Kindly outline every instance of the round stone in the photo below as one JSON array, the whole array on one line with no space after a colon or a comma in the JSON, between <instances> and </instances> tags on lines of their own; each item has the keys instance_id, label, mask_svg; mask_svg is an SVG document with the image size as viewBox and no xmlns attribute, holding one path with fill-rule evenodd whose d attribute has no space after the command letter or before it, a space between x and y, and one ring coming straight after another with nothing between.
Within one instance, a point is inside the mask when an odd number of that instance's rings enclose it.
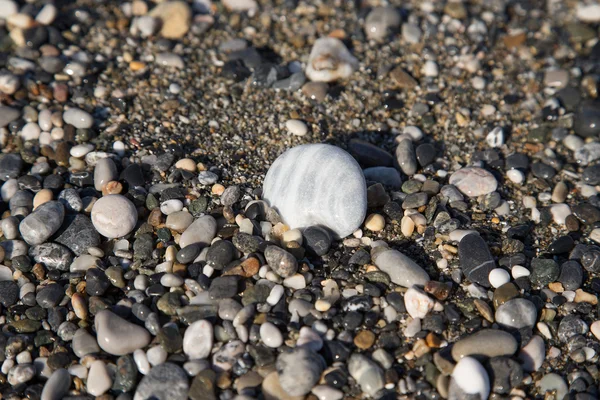
<instances>
[{"instance_id":1,"label":"round stone","mask_svg":"<svg viewBox=\"0 0 600 400\"><path fill-rule=\"evenodd\" d=\"M521 298L517 298L508 301L498 307L495 314L495 319L499 325L507 329L520 329L526 327L532 327L535 325L537 317L537 311L535 306L531 301Z\"/></svg>"},{"instance_id":2,"label":"round stone","mask_svg":"<svg viewBox=\"0 0 600 400\"><path fill-rule=\"evenodd\" d=\"M338 237L344 237L355 231L362 223L365 217L367 204L365 179L360 166L350 155L340 148L324 144L311 144L294 147L278 157L268 171L264 182L263 197L270 205L278 211L284 222L292 228L302 229L311 226L320 225L331 230Z\"/></svg>"},{"instance_id":3,"label":"round stone","mask_svg":"<svg viewBox=\"0 0 600 400\"><path fill-rule=\"evenodd\" d=\"M115 238L122 237L130 233L134 228L137 222L137 210L133 203L128 199L121 195L114 194L105 196L96 201L92 209L91 216L92 222L97 231L102 235L108 238Z\"/></svg>"}]
</instances>

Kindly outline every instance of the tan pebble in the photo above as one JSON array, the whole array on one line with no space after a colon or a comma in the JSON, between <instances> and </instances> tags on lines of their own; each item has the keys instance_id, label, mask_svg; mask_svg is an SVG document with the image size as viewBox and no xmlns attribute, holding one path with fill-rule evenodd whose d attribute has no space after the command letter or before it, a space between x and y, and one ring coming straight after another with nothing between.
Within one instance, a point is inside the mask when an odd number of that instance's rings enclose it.
<instances>
[{"instance_id":1,"label":"tan pebble","mask_svg":"<svg viewBox=\"0 0 600 400\"><path fill-rule=\"evenodd\" d=\"M358 333L354 339L354 344L359 348L363 350L369 349L373 344L375 340L375 335L372 331L363 330Z\"/></svg>"},{"instance_id":2,"label":"tan pebble","mask_svg":"<svg viewBox=\"0 0 600 400\"><path fill-rule=\"evenodd\" d=\"M600 340L600 320L593 322L590 326L590 330L592 333L596 338L596 339Z\"/></svg>"},{"instance_id":3,"label":"tan pebble","mask_svg":"<svg viewBox=\"0 0 600 400\"><path fill-rule=\"evenodd\" d=\"M287 244L294 242L298 243L298 245L302 245L303 239L301 231L298 229L290 229L292 230L285 231L282 236L282 244L287 247Z\"/></svg>"},{"instance_id":4,"label":"tan pebble","mask_svg":"<svg viewBox=\"0 0 600 400\"><path fill-rule=\"evenodd\" d=\"M184 170L191 172L195 172L196 170L196 164L193 160L188 158L186 158L179 160L175 165L175 167L179 169Z\"/></svg>"},{"instance_id":5,"label":"tan pebble","mask_svg":"<svg viewBox=\"0 0 600 400\"><path fill-rule=\"evenodd\" d=\"M549 289L556 293L560 293L564 292L564 288L561 282L553 282L548 285Z\"/></svg>"},{"instance_id":6,"label":"tan pebble","mask_svg":"<svg viewBox=\"0 0 600 400\"><path fill-rule=\"evenodd\" d=\"M242 222L246 219L242 214L237 214L235 218L235 223L239 226L241 226Z\"/></svg>"},{"instance_id":7,"label":"tan pebble","mask_svg":"<svg viewBox=\"0 0 600 400\"><path fill-rule=\"evenodd\" d=\"M129 66L130 70L135 71L133 72L141 70L146 67L145 63L138 61L133 61L129 63Z\"/></svg>"},{"instance_id":8,"label":"tan pebble","mask_svg":"<svg viewBox=\"0 0 600 400\"><path fill-rule=\"evenodd\" d=\"M383 230L385 226L385 220L383 216L379 214L370 214L365 221L365 226L367 229L371 231L376 232Z\"/></svg>"},{"instance_id":9,"label":"tan pebble","mask_svg":"<svg viewBox=\"0 0 600 400\"><path fill-rule=\"evenodd\" d=\"M169 245L171 246L168 246L165 252L165 261L170 262L174 262L176 259L177 248L173 245Z\"/></svg>"},{"instance_id":10,"label":"tan pebble","mask_svg":"<svg viewBox=\"0 0 600 400\"><path fill-rule=\"evenodd\" d=\"M211 193L219 196L222 195L225 189L226 188L222 185L217 183L218 184L214 184L211 189Z\"/></svg>"},{"instance_id":11,"label":"tan pebble","mask_svg":"<svg viewBox=\"0 0 600 400\"><path fill-rule=\"evenodd\" d=\"M140 16L144 15L148 12L148 8L147 4L143 1L140 0L136 0L132 2L132 12L134 16Z\"/></svg>"},{"instance_id":12,"label":"tan pebble","mask_svg":"<svg viewBox=\"0 0 600 400\"><path fill-rule=\"evenodd\" d=\"M116 181L109 181L103 186L102 191L103 195L115 194L119 194L122 192L123 188L122 184L120 182Z\"/></svg>"},{"instance_id":13,"label":"tan pebble","mask_svg":"<svg viewBox=\"0 0 600 400\"><path fill-rule=\"evenodd\" d=\"M593 305L597 305L598 301L597 296L594 295L586 292L581 289L577 289L576 294L574 300L577 303L586 302L584 303L589 303Z\"/></svg>"},{"instance_id":14,"label":"tan pebble","mask_svg":"<svg viewBox=\"0 0 600 400\"><path fill-rule=\"evenodd\" d=\"M488 321L492 323L494 322L494 317L493 312L490 306L484 301L480 299L474 299L474 304L478 310L481 315Z\"/></svg>"},{"instance_id":15,"label":"tan pebble","mask_svg":"<svg viewBox=\"0 0 600 400\"><path fill-rule=\"evenodd\" d=\"M415 342L415 343L412 350L416 358L419 358L424 355L430 352L431 350L427 343L425 339L420 339Z\"/></svg>"},{"instance_id":16,"label":"tan pebble","mask_svg":"<svg viewBox=\"0 0 600 400\"><path fill-rule=\"evenodd\" d=\"M204 163L200 162L198 164L197 162L196 168L198 172L206 171L207 169L206 165Z\"/></svg>"},{"instance_id":17,"label":"tan pebble","mask_svg":"<svg viewBox=\"0 0 600 400\"><path fill-rule=\"evenodd\" d=\"M88 312L85 298L80 294L78 293L74 293L71 298L71 303L76 316L81 320L85 320L87 317Z\"/></svg>"},{"instance_id":18,"label":"tan pebble","mask_svg":"<svg viewBox=\"0 0 600 400\"><path fill-rule=\"evenodd\" d=\"M34 196L33 203L34 209L35 209L41 205L53 199L53 192L49 189L42 189Z\"/></svg>"},{"instance_id":19,"label":"tan pebble","mask_svg":"<svg viewBox=\"0 0 600 400\"><path fill-rule=\"evenodd\" d=\"M401 231L404 236L409 237L413 234L415 228L415 224L413 220L413 219L408 216L404 216L401 220Z\"/></svg>"},{"instance_id":20,"label":"tan pebble","mask_svg":"<svg viewBox=\"0 0 600 400\"><path fill-rule=\"evenodd\" d=\"M367 265L366 268L366 272L372 272L380 270L374 265Z\"/></svg>"},{"instance_id":21,"label":"tan pebble","mask_svg":"<svg viewBox=\"0 0 600 400\"><path fill-rule=\"evenodd\" d=\"M271 232L274 237L280 240L285 232L289 230L289 226L286 225L280 222L273 226Z\"/></svg>"}]
</instances>

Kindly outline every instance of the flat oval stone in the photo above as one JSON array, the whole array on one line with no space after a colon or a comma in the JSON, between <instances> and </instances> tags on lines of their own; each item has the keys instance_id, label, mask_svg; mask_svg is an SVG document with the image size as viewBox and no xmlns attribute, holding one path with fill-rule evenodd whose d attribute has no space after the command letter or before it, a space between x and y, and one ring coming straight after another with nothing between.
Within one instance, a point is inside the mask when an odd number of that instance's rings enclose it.
<instances>
[{"instance_id":1,"label":"flat oval stone","mask_svg":"<svg viewBox=\"0 0 600 400\"><path fill-rule=\"evenodd\" d=\"M108 238L116 238L124 236L130 233L136 225L138 216L136 206L128 199L122 195L114 194L105 196L96 201L92 209L91 218L93 225L100 234Z\"/></svg>"},{"instance_id":2,"label":"flat oval stone","mask_svg":"<svg viewBox=\"0 0 600 400\"><path fill-rule=\"evenodd\" d=\"M478 233L470 233L463 237L458 244L458 253L461 267L466 277L471 281L486 287L490 287L489 276L490 272L495 268L496 264L487 244L483 238Z\"/></svg>"},{"instance_id":3,"label":"flat oval stone","mask_svg":"<svg viewBox=\"0 0 600 400\"><path fill-rule=\"evenodd\" d=\"M19 228L21 235L26 242L31 245L37 245L42 243L52 236L61 226L63 222L65 211L63 204L57 201L49 201L41 205L21 221Z\"/></svg>"},{"instance_id":4,"label":"flat oval stone","mask_svg":"<svg viewBox=\"0 0 600 400\"><path fill-rule=\"evenodd\" d=\"M102 310L95 317L94 323L97 334L97 340L100 347L109 354L116 355L124 355L147 346L151 339L149 332L145 329L126 320L120 317L108 310Z\"/></svg>"},{"instance_id":5,"label":"flat oval stone","mask_svg":"<svg viewBox=\"0 0 600 400\"><path fill-rule=\"evenodd\" d=\"M388 250L380 254L376 257L375 264L380 270L388 274L392 282L403 287L409 288L415 285L424 286L430 279L426 271L417 264L411 259L397 250Z\"/></svg>"},{"instance_id":6,"label":"flat oval stone","mask_svg":"<svg viewBox=\"0 0 600 400\"><path fill-rule=\"evenodd\" d=\"M118 173L117 168L114 162L111 158L101 158L96 164L94 171L94 186L96 190L101 191L105 184L118 178Z\"/></svg>"},{"instance_id":7,"label":"flat oval stone","mask_svg":"<svg viewBox=\"0 0 600 400\"><path fill-rule=\"evenodd\" d=\"M203 246L208 246L217 234L217 222L212 216L206 215L199 218L186 228L180 238L179 244L181 248L183 248L191 244L198 243Z\"/></svg>"},{"instance_id":8,"label":"flat oval stone","mask_svg":"<svg viewBox=\"0 0 600 400\"><path fill-rule=\"evenodd\" d=\"M497 189L498 183L495 177L488 171L482 168L476 167L465 167L453 173L449 180L449 184L456 186L462 193L470 197L476 197L490 193Z\"/></svg>"},{"instance_id":9,"label":"flat oval stone","mask_svg":"<svg viewBox=\"0 0 600 400\"><path fill-rule=\"evenodd\" d=\"M365 179L360 167L354 158L342 149L327 144L311 144L294 147L277 158L267 173L264 183L263 198L278 211L284 222L292 228L306 228L310 226L320 225L331 230L338 237L344 237L353 232L362 224L366 214L367 200Z\"/></svg>"},{"instance_id":10,"label":"flat oval stone","mask_svg":"<svg viewBox=\"0 0 600 400\"><path fill-rule=\"evenodd\" d=\"M456 362L464 357L471 356L487 356L485 357L508 356L512 355L516 352L518 345L515 339L510 333L496 329L485 329L461 339L452 346L452 356Z\"/></svg>"}]
</instances>

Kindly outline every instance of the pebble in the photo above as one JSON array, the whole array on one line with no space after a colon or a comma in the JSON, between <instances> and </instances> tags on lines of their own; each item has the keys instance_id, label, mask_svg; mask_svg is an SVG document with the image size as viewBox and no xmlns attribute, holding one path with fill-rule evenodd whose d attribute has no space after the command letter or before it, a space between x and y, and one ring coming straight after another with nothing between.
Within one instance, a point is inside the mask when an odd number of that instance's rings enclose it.
<instances>
[{"instance_id":1,"label":"pebble","mask_svg":"<svg viewBox=\"0 0 600 400\"><path fill-rule=\"evenodd\" d=\"M263 198L278 211L284 221L292 228L305 228L319 225L330 229L339 237L344 237L353 232L362 224L366 213L366 187L362 171L357 163L348 153L334 146L321 144L295 146L276 159L267 173L263 189ZM287 190L280 190L284 184ZM329 183L336 181L336 186ZM331 171L337 171L334 176Z\"/></svg>"},{"instance_id":2,"label":"pebble","mask_svg":"<svg viewBox=\"0 0 600 400\"><path fill-rule=\"evenodd\" d=\"M475 358L469 357L464 357L457 363L452 372L452 380L462 392L472 396L475 395L479 399L487 399L490 392L490 383L488 375L485 369ZM449 398L461 398L462 396L452 393L452 386L451 384Z\"/></svg>"},{"instance_id":3,"label":"pebble","mask_svg":"<svg viewBox=\"0 0 600 400\"><path fill-rule=\"evenodd\" d=\"M505 329L519 329L527 327L532 327L535 325L537 318L537 312L535 306L531 301L520 298L516 298L508 301L498 307L495 314L496 322Z\"/></svg>"},{"instance_id":4,"label":"pebble","mask_svg":"<svg viewBox=\"0 0 600 400\"><path fill-rule=\"evenodd\" d=\"M71 383L71 378L69 372L66 370L61 368L54 371L50 377L44 385L41 395L40 400L62 400L67 394L69 390Z\"/></svg>"},{"instance_id":5,"label":"pebble","mask_svg":"<svg viewBox=\"0 0 600 400\"><path fill-rule=\"evenodd\" d=\"M393 7L375 7L370 11L365 20L364 28L367 38L375 40L383 40L400 27L401 21L400 13Z\"/></svg>"},{"instance_id":6,"label":"pebble","mask_svg":"<svg viewBox=\"0 0 600 400\"><path fill-rule=\"evenodd\" d=\"M73 125L76 129L88 129L92 127L94 121L92 116L87 112L77 108L70 108L63 113L63 119L65 123Z\"/></svg>"},{"instance_id":7,"label":"pebble","mask_svg":"<svg viewBox=\"0 0 600 400\"><path fill-rule=\"evenodd\" d=\"M100 360L97 360L91 363L87 379L86 388L88 393L94 396L100 396L107 392L111 388L112 384L112 380L109 375L106 366L104 362Z\"/></svg>"},{"instance_id":8,"label":"pebble","mask_svg":"<svg viewBox=\"0 0 600 400\"><path fill-rule=\"evenodd\" d=\"M359 353L353 353L348 361L348 370L350 374L356 381L363 392L370 396L373 396L383 388L385 382L384 377L384 373L380 366L364 355Z\"/></svg>"},{"instance_id":9,"label":"pebble","mask_svg":"<svg viewBox=\"0 0 600 400\"><path fill-rule=\"evenodd\" d=\"M110 354L117 355L122 355L129 354L148 345L150 341L150 335L147 330L126 320L107 310L103 310L96 314L94 322L99 346L105 351Z\"/></svg>"},{"instance_id":10,"label":"pebble","mask_svg":"<svg viewBox=\"0 0 600 400\"><path fill-rule=\"evenodd\" d=\"M397 250L387 250L377 256L375 260L375 265L382 271L388 274L392 282L398 285L408 288L415 286L424 286L430 279L428 273L411 259Z\"/></svg>"},{"instance_id":11,"label":"pebble","mask_svg":"<svg viewBox=\"0 0 600 400\"><path fill-rule=\"evenodd\" d=\"M321 356L315 352L305 347L296 348L286 353L281 353L277 358L276 367L281 388L289 395L294 396L303 396L309 393L317 383L325 367L325 363Z\"/></svg>"},{"instance_id":12,"label":"pebble","mask_svg":"<svg viewBox=\"0 0 600 400\"><path fill-rule=\"evenodd\" d=\"M538 391L544 395L549 392L553 392L553 395L558 399L566 397L568 393L568 387L563 378L559 375L555 373L549 373L544 375L540 380L536 382L536 386L538 386Z\"/></svg>"},{"instance_id":13,"label":"pebble","mask_svg":"<svg viewBox=\"0 0 600 400\"><path fill-rule=\"evenodd\" d=\"M114 162L111 158L101 158L96 164L94 170L94 186L96 190L101 191L103 190L103 188L108 182L117 180L118 176L117 168Z\"/></svg>"},{"instance_id":14,"label":"pebble","mask_svg":"<svg viewBox=\"0 0 600 400\"><path fill-rule=\"evenodd\" d=\"M525 371L529 372L533 372L538 371L541 367L544 361L546 356L546 352L545 345L543 338L535 334L524 347L519 351L519 357L522 366Z\"/></svg>"},{"instance_id":15,"label":"pebble","mask_svg":"<svg viewBox=\"0 0 600 400\"><path fill-rule=\"evenodd\" d=\"M17 181L11 179L17 178L23 166L23 160L19 155L13 154L0 154L0 180L6 181L2 186L2 198L7 202L18 189ZM0 105L0 118L2 118L2 108Z\"/></svg>"},{"instance_id":16,"label":"pebble","mask_svg":"<svg viewBox=\"0 0 600 400\"><path fill-rule=\"evenodd\" d=\"M483 356L488 357L507 356L511 356L517 351L518 345L514 337L510 334L501 330L495 329L484 329L465 337L456 342L452 348L452 356L456 362L467 356ZM490 342L495 345L490 346Z\"/></svg>"},{"instance_id":17,"label":"pebble","mask_svg":"<svg viewBox=\"0 0 600 400\"><path fill-rule=\"evenodd\" d=\"M285 278L294 275L298 269L298 265L295 257L290 253L276 246L270 245L266 249L264 254L268 264L271 269L280 276Z\"/></svg>"},{"instance_id":18,"label":"pebble","mask_svg":"<svg viewBox=\"0 0 600 400\"><path fill-rule=\"evenodd\" d=\"M187 375L183 369L177 365L170 362L166 362L152 368L149 373L144 376L138 385L133 398L135 400L143 400L151 398L157 400L186 400L188 397L189 385Z\"/></svg>"},{"instance_id":19,"label":"pebble","mask_svg":"<svg viewBox=\"0 0 600 400\"><path fill-rule=\"evenodd\" d=\"M19 225L19 230L23 239L30 245L37 245L43 243L53 235L61 226L63 222L65 213L63 204L57 201L48 201L36 208L35 211L23 219Z\"/></svg>"},{"instance_id":20,"label":"pebble","mask_svg":"<svg viewBox=\"0 0 600 400\"><path fill-rule=\"evenodd\" d=\"M211 323L205 320L200 320L191 324L186 330L183 339L183 352L191 359L206 359L210 355L213 344L213 328Z\"/></svg>"},{"instance_id":21,"label":"pebble","mask_svg":"<svg viewBox=\"0 0 600 400\"><path fill-rule=\"evenodd\" d=\"M150 11L149 16L160 19L162 22L160 33L162 36L168 39L179 39L185 36L191 27L192 12L188 4L183 1L166 1L158 4L155 8Z\"/></svg>"},{"instance_id":22,"label":"pebble","mask_svg":"<svg viewBox=\"0 0 600 400\"><path fill-rule=\"evenodd\" d=\"M260 327L260 336L263 343L267 346L273 348L279 348L283 343L283 337L279 329L273 324L269 322L264 322Z\"/></svg>"},{"instance_id":23,"label":"pebble","mask_svg":"<svg viewBox=\"0 0 600 400\"><path fill-rule=\"evenodd\" d=\"M455 186L464 194L470 197L476 197L488 194L495 191L497 189L498 183L494 176L486 170L478 167L465 167L455 172L450 176L449 183Z\"/></svg>"},{"instance_id":24,"label":"pebble","mask_svg":"<svg viewBox=\"0 0 600 400\"><path fill-rule=\"evenodd\" d=\"M94 226L100 234L108 238L116 238L125 236L133 230L137 222L137 209L129 199L121 195L114 194L104 196L95 202L91 212L91 219Z\"/></svg>"},{"instance_id":25,"label":"pebble","mask_svg":"<svg viewBox=\"0 0 600 400\"><path fill-rule=\"evenodd\" d=\"M489 278L490 284L493 288L497 288L501 286L510 281L510 274L505 270L500 268L496 268L489 272Z\"/></svg>"},{"instance_id":26,"label":"pebble","mask_svg":"<svg viewBox=\"0 0 600 400\"><path fill-rule=\"evenodd\" d=\"M202 247L209 245L216 235L217 231L217 222L212 216L206 215L200 217L187 227L180 237L179 242L180 247L184 248L192 244L199 243Z\"/></svg>"},{"instance_id":27,"label":"pebble","mask_svg":"<svg viewBox=\"0 0 600 400\"><path fill-rule=\"evenodd\" d=\"M435 302L423 291L419 289L414 287L410 287L407 291L404 296L404 303L407 311L411 317L423 319L434 307Z\"/></svg>"},{"instance_id":28,"label":"pebble","mask_svg":"<svg viewBox=\"0 0 600 400\"><path fill-rule=\"evenodd\" d=\"M397 162L401 169L404 174L411 176L415 174L418 168L416 155L411 139L403 139L398 145L396 149L395 154Z\"/></svg>"},{"instance_id":29,"label":"pebble","mask_svg":"<svg viewBox=\"0 0 600 400\"><path fill-rule=\"evenodd\" d=\"M308 127L303 121L295 119L289 119L291 120L287 120L285 124L286 128L290 134L297 136L303 136L307 134L308 132Z\"/></svg>"},{"instance_id":30,"label":"pebble","mask_svg":"<svg viewBox=\"0 0 600 400\"><path fill-rule=\"evenodd\" d=\"M458 252L461 268L466 277L471 281L485 287L490 287L489 275L495 268L495 262L485 241L479 234L468 234L461 239L458 245Z\"/></svg>"},{"instance_id":31,"label":"pebble","mask_svg":"<svg viewBox=\"0 0 600 400\"><path fill-rule=\"evenodd\" d=\"M0 106L0 128L6 127L9 123L17 119L21 114L18 110L10 107L4 106Z\"/></svg>"},{"instance_id":32,"label":"pebble","mask_svg":"<svg viewBox=\"0 0 600 400\"><path fill-rule=\"evenodd\" d=\"M348 79L358 67L358 61L349 51L341 40L331 37L324 37L316 40L313 46L309 56L305 73L308 79L312 81L325 82L329 82Z\"/></svg>"}]
</instances>

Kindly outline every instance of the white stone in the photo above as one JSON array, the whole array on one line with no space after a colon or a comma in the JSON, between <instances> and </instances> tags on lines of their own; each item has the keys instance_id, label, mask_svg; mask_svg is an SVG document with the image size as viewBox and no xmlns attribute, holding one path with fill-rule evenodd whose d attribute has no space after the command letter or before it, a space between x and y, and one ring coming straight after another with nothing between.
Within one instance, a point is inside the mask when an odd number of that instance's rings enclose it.
<instances>
[{"instance_id":1,"label":"white stone","mask_svg":"<svg viewBox=\"0 0 600 400\"><path fill-rule=\"evenodd\" d=\"M124 196L115 194L104 196L95 202L91 212L91 219L94 226L100 234L108 238L115 238L122 237L128 234L134 229L137 222L138 215L137 210L133 203Z\"/></svg>"},{"instance_id":2,"label":"white stone","mask_svg":"<svg viewBox=\"0 0 600 400\"><path fill-rule=\"evenodd\" d=\"M110 389L112 385L112 381L105 366L104 362L100 360L96 360L91 364L87 379L86 387L88 393L94 396L99 396L104 394Z\"/></svg>"},{"instance_id":3,"label":"white stone","mask_svg":"<svg viewBox=\"0 0 600 400\"><path fill-rule=\"evenodd\" d=\"M494 176L488 171L482 168L476 167L465 167L455 172L450 176L449 183L455 186L464 194L470 197L476 197L490 193L496 190L498 183Z\"/></svg>"},{"instance_id":4,"label":"white stone","mask_svg":"<svg viewBox=\"0 0 600 400\"><path fill-rule=\"evenodd\" d=\"M279 285L274 285L270 292L269 296L267 297L266 301L269 305L274 306L277 304L283 295L284 294L284 290L283 286Z\"/></svg>"},{"instance_id":5,"label":"white stone","mask_svg":"<svg viewBox=\"0 0 600 400\"><path fill-rule=\"evenodd\" d=\"M269 322L264 322L260 327L260 335L261 339L265 345L272 348L276 348L280 347L283 343L283 337L279 329L273 324Z\"/></svg>"},{"instance_id":6,"label":"white stone","mask_svg":"<svg viewBox=\"0 0 600 400\"><path fill-rule=\"evenodd\" d=\"M545 358L545 344L543 338L535 334L531 339L528 344L523 347L519 353L519 358L521 362L523 369L528 372L533 372L538 370L542 365Z\"/></svg>"},{"instance_id":7,"label":"white stone","mask_svg":"<svg viewBox=\"0 0 600 400\"><path fill-rule=\"evenodd\" d=\"M300 329L298 338L295 346L304 346L309 348L316 352L320 351L323 345L323 340L318 333L309 327L305 326Z\"/></svg>"},{"instance_id":8,"label":"white stone","mask_svg":"<svg viewBox=\"0 0 600 400\"><path fill-rule=\"evenodd\" d=\"M475 358L469 357L463 357L456 365L452 373L452 379L463 392L472 395L478 395L481 400L486 400L490 392L490 385L489 378L485 369ZM451 395L450 398L454 398Z\"/></svg>"},{"instance_id":9,"label":"white stone","mask_svg":"<svg viewBox=\"0 0 600 400\"><path fill-rule=\"evenodd\" d=\"M512 267L511 272L513 279L517 279L521 277L526 277L530 275L530 271L526 268L522 266L518 265L516 265Z\"/></svg>"},{"instance_id":10,"label":"white stone","mask_svg":"<svg viewBox=\"0 0 600 400\"><path fill-rule=\"evenodd\" d=\"M426 271L417 264L410 258L396 250L388 250L378 254L374 261L376 266L382 271L388 274L392 282L398 285L409 288L414 285L423 286L429 281L429 276Z\"/></svg>"},{"instance_id":11,"label":"white stone","mask_svg":"<svg viewBox=\"0 0 600 400\"><path fill-rule=\"evenodd\" d=\"M191 359L204 359L209 356L213 345L213 328L211 323L205 320L199 320L191 324L185 331L183 341L183 352Z\"/></svg>"},{"instance_id":12,"label":"white stone","mask_svg":"<svg viewBox=\"0 0 600 400\"><path fill-rule=\"evenodd\" d=\"M158 345L151 348L147 350L146 355L148 362L153 366L159 365L163 363L167 360L168 354L163 348L162 346Z\"/></svg>"},{"instance_id":13,"label":"white stone","mask_svg":"<svg viewBox=\"0 0 600 400\"><path fill-rule=\"evenodd\" d=\"M291 120L287 120L285 124L286 128L290 134L297 136L303 136L307 134L308 133L308 129L307 125L303 121L295 119L289 119Z\"/></svg>"},{"instance_id":14,"label":"white stone","mask_svg":"<svg viewBox=\"0 0 600 400\"><path fill-rule=\"evenodd\" d=\"M496 127L490 131L486 137L486 141L489 146L493 148L497 148L502 146L504 143L504 132L502 128L500 127Z\"/></svg>"},{"instance_id":15,"label":"white stone","mask_svg":"<svg viewBox=\"0 0 600 400\"><path fill-rule=\"evenodd\" d=\"M324 144L311 144L294 147L278 157L268 171L264 182L263 197L270 205L278 211L284 222L292 228L303 228L319 225L329 229L339 237L344 237L355 231L363 222L366 212L366 183L360 166L350 155L340 148Z\"/></svg>"},{"instance_id":16,"label":"white stone","mask_svg":"<svg viewBox=\"0 0 600 400\"><path fill-rule=\"evenodd\" d=\"M595 23L600 21L600 4L594 3L588 5L580 4L578 5L576 13L577 18L581 21L591 23Z\"/></svg>"},{"instance_id":17,"label":"white stone","mask_svg":"<svg viewBox=\"0 0 600 400\"><path fill-rule=\"evenodd\" d=\"M600 320L593 322L590 326L590 330L592 334L596 337L597 340L600 340Z\"/></svg>"},{"instance_id":18,"label":"white stone","mask_svg":"<svg viewBox=\"0 0 600 400\"><path fill-rule=\"evenodd\" d=\"M39 126L36 122L27 122L29 123L25 124L21 130L20 135L25 141L31 140L35 140L39 139L41 131L40 127Z\"/></svg>"},{"instance_id":19,"label":"white stone","mask_svg":"<svg viewBox=\"0 0 600 400\"><path fill-rule=\"evenodd\" d=\"M118 172L115 164L113 160L109 158L101 158L96 164L94 170L94 186L97 191L102 191L104 185L105 185L110 181L115 181L118 177Z\"/></svg>"},{"instance_id":20,"label":"white stone","mask_svg":"<svg viewBox=\"0 0 600 400\"><path fill-rule=\"evenodd\" d=\"M217 221L211 216L205 215L200 217L190 225L186 229L180 237L179 244L182 249L190 244L199 243L204 246L209 246L216 235L217 231Z\"/></svg>"},{"instance_id":21,"label":"white stone","mask_svg":"<svg viewBox=\"0 0 600 400\"><path fill-rule=\"evenodd\" d=\"M437 64L433 61L429 60L430 61L426 61L422 69L423 74L427 77L437 77L439 73L439 68Z\"/></svg>"},{"instance_id":22,"label":"white stone","mask_svg":"<svg viewBox=\"0 0 600 400\"><path fill-rule=\"evenodd\" d=\"M0 0L0 19L5 19L9 17L18 13L18 7L17 3L11 0Z\"/></svg>"},{"instance_id":23,"label":"white stone","mask_svg":"<svg viewBox=\"0 0 600 400\"><path fill-rule=\"evenodd\" d=\"M146 375L150 372L151 367L146 354L147 353L140 349L138 349L134 351L133 356L134 361L138 370L141 374Z\"/></svg>"},{"instance_id":24,"label":"white stone","mask_svg":"<svg viewBox=\"0 0 600 400\"><path fill-rule=\"evenodd\" d=\"M564 225L567 216L571 214L571 209L567 204L561 203L559 204L552 204L549 208L552 215L555 223L560 225Z\"/></svg>"},{"instance_id":25,"label":"white stone","mask_svg":"<svg viewBox=\"0 0 600 400\"><path fill-rule=\"evenodd\" d=\"M524 173L519 170L515 169L514 169L507 171L506 175L512 182L516 184L520 184L524 182L525 178L525 177Z\"/></svg>"},{"instance_id":26,"label":"white stone","mask_svg":"<svg viewBox=\"0 0 600 400\"><path fill-rule=\"evenodd\" d=\"M68 371L62 368L54 371L48 380L44 385L41 395L40 400L61 400L68 392L71 382L71 378Z\"/></svg>"},{"instance_id":27,"label":"white stone","mask_svg":"<svg viewBox=\"0 0 600 400\"><path fill-rule=\"evenodd\" d=\"M336 38L328 37L324 37L316 40L311 51L306 69L306 76L312 81L330 82L349 78L358 67L358 60L351 54L342 41Z\"/></svg>"},{"instance_id":28,"label":"white stone","mask_svg":"<svg viewBox=\"0 0 600 400\"><path fill-rule=\"evenodd\" d=\"M67 123L72 125L76 128L81 129L87 129L92 127L93 123L93 117L87 112L77 108L71 108L63 113L63 120Z\"/></svg>"},{"instance_id":29,"label":"white stone","mask_svg":"<svg viewBox=\"0 0 600 400\"><path fill-rule=\"evenodd\" d=\"M404 300L406 309L410 316L414 318L418 318L422 319L433 309L435 302L423 291L416 288L412 287L407 290L404 296Z\"/></svg>"},{"instance_id":30,"label":"white stone","mask_svg":"<svg viewBox=\"0 0 600 400\"><path fill-rule=\"evenodd\" d=\"M136 350L144 347L150 342L151 338L149 332L142 327L134 324L120 317L108 310L101 310L95 317L94 322L97 334L97 340L100 347L109 354L116 355L122 355L129 354Z\"/></svg>"},{"instance_id":31,"label":"white stone","mask_svg":"<svg viewBox=\"0 0 600 400\"><path fill-rule=\"evenodd\" d=\"M496 268L492 270L491 270L489 274L489 280L492 287L497 288L510 281L510 274L505 270L501 268Z\"/></svg>"},{"instance_id":32,"label":"white stone","mask_svg":"<svg viewBox=\"0 0 600 400\"><path fill-rule=\"evenodd\" d=\"M48 3L39 12L36 17L36 21L43 25L49 25L53 23L57 15L57 9L54 4Z\"/></svg>"}]
</instances>

